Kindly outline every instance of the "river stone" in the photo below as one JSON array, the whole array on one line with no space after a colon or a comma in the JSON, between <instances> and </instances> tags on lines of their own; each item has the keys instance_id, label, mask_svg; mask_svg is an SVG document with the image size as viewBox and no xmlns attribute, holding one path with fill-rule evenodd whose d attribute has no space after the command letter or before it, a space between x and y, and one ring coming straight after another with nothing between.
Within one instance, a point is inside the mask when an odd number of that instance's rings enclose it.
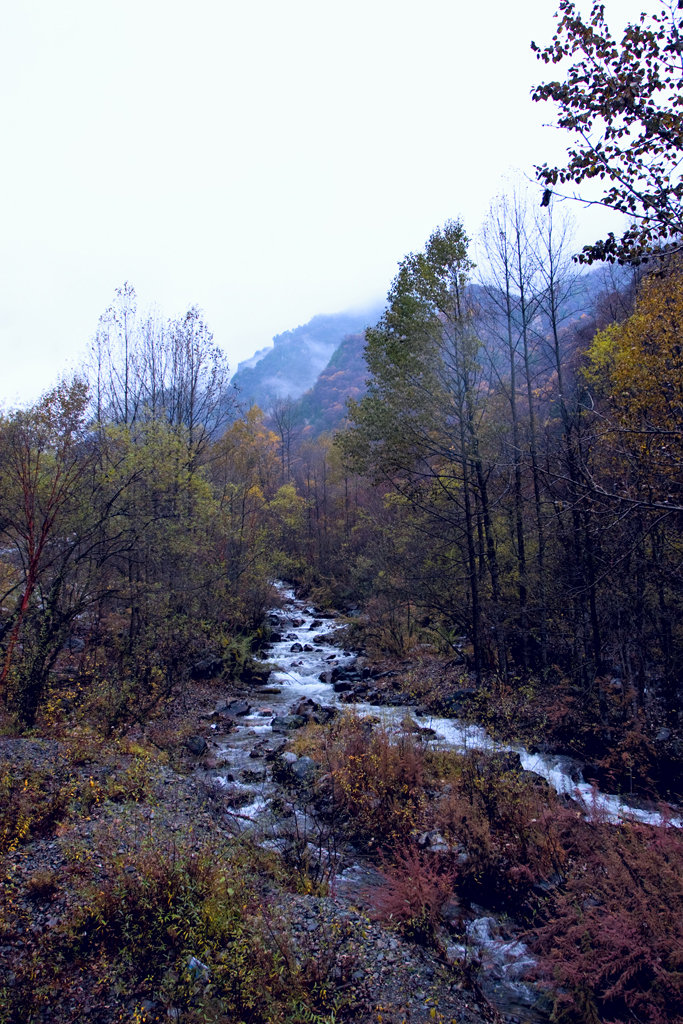
<instances>
[{"instance_id":1,"label":"river stone","mask_svg":"<svg viewBox=\"0 0 683 1024\"><path fill-rule=\"evenodd\" d=\"M274 733L286 733L297 730L306 724L306 718L300 715L288 715L284 716L276 716L271 723L271 727Z\"/></svg>"},{"instance_id":2,"label":"river stone","mask_svg":"<svg viewBox=\"0 0 683 1024\"><path fill-rule=\"evenodd\" d=\"M280 756L285 749L287 741L284 738L274 739L269 742L265 740L260 740L250 752L249 757L256 758L263 756L266 761L273 761Z\"/></svg>"},{"instance_id":3,"label":"river stone","mask_svg":"<svg viewBox=\"0 0 683 1024\"><path fill-rule=\"evenodd\" d=\"M208 748L207 740L202 736L196 735L188 737L185 743L186 748L193 754L197 756L200 756L205 753Z\"/></svg>"},{"instance_id":4,"label":"river stone","mask_svg":"<svg viewBox=\"0 0 683 1024\"><path fill-rule=\"evenodd\" d=\"M448 853L452 848L440 831L436 830L431 830L423 833L419 836L417 842L420 847L427 848L431 851L441 853Z\"/></svg>"},{"instance_id":5,"label":"river stone","mask_svg":"<svg viewBox=\"0 0 683 1024\"><path fill-rule=\"evenodd\" d=\"M317 768L316 763L309 757L303 756L296 759L291 766L291 771L294 777L299 781L303 783L310 782L315 775Z\"/></svg>"},{"instance_id":6,"label":"river stone","mask_svg":"<svg viewBox=\"0 0 683 1024\"><path fill-rule=\"evenodd\" d=\"M241 675L241 679L244 683L255 686L262 686L266 685L272 672L272 666L262 662L251 662L243 668Z\"/></svg>"},{"instance_id":7,"label":"river stone","mask_svg":"<svg viewBox=\"0 0 683 1024\"><path fill-rule=\"evenodd\" d=\"M294 642L290 648L290 652L295 653L299 653L303 652L303 645L299 642Z\"/></svg>"},{"instance_id":8,"label":"river stone","mask_svg":"<svg viewBox=\"0 0 683 1024\"><path fill-rule=\"evenodd\" d=\"M457 715L463 711L474 694L474 691L465 688L452 691L448 694L440 698L434 703L434 708L446 715Z\"/></svg>"},{"instance_id":9,"label":"river stone","mask_svg":"<svg viewBox=\"0 0 683 1024\"><path fill-rule=\"evenodd\" d=\"M225 710L229 715L237 717L246 715L251 711L251 706L245 700L234 700L228 704Z\"/></svg>"},{"instance_id":10,"label":"river stone","mask_svg":"<svg viewBox=\"0 0 683 1024\"><path fill-rule=\"evenodd\" d=\"M321 705L310 698L305 698L290 707L290 714L296 715L304 717L308 721L313 721L319 724L325 724L333 719L338 713L336 709L330 706L325 706Z\"/></svg>"}]
</instances>

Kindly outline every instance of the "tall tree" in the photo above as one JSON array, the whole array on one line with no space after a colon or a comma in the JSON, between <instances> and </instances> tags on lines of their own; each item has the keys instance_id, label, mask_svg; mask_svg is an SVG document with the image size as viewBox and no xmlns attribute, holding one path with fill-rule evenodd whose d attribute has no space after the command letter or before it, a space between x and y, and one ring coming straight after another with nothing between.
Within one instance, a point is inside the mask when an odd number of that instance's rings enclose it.
<instances>
[{"instance_id":1,"label":"tall tree","mask_svg":"<svg viewBox=\"0 0 683 1024\"><path fill-rule=\"evenodd\" d=\"M501 630L500 580L488 484L488 472L482 452L481 423L483 397L487 391L476 356L479 345L466 299L466 284L472 265L468 255L468 239L460 222L449 222L431 235L423 252L405 257L389 292L387 309L376 327L367 331L366 360L371 373L366 397L350 408L353 426L340 443L357 468L364 468L387 482L427 516L433 530L450 531L453 543L461 549L469 599L470 629L476 673L479 678L490 651L486 644L482 612L482 586L491 587L491 625L499 667L504 671L507 658Z\"/></svg>"},{"instance_id":2,"label":"tall tree","mask_svg":"<svg viewBox=\"0 0 683 1024\"><path fill-rule=\"evenodd\" d=\"M189 462L196 465L214 438L224 429L233 410L228 387L229 375L227 361L197 307L192 307L181 317L164 322L155 313L139 316L135 289L127 283L116 291L114 302L101 317L93 345L90 375L98 422L133 424L163 419L173 428L184 434Z\"/></svg>"}]
</instances>

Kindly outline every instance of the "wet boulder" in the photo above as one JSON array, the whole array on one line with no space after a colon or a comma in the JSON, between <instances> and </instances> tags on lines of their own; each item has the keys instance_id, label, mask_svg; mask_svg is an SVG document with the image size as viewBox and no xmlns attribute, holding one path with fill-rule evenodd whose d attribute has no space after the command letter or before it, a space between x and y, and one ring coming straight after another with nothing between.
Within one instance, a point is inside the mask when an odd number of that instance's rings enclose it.
<instances>
[{"instance_id":1,"label":"wet boulder","mask_svg":"<svg viewBox=\"0 0 683 1024\"><path fill-rule=\"evenodd\" d=\"M295 653L300 653L304 651L303 645L299 642L294 642L290 648L290 652Z\"/></svg>"},{"instance_id":2,"label":"wet boulder","mask_svg":"<svg viewBox=\"0 0 683 1024\"><path fill-rule=\"evenodd\" d=\"M241 675L241 681L247 685L258 686L265 686L267 683L272 672L272 668L268 665L260 662L250 662L243 669Z\"/></svg>"},{"instance_id":3,"label":"wet boulder","mask_svg":"<svg viewBox=\"0 0 683 1024\"><path fill-rule=\"evenodd\" d=\"M226 706L225 710L229 716L240 717L248 714L251 710L251 706L245 700L233 700Z\"/></svg>"},{"instance_id":4,"label":"wet boulder","mask_svg":"<svg viewBox=\"0 0 683 1024\"><path fill-rule=\"evenodd\" d=\"M360 675L354 671L354 669L350 666L335 666L332 671L332 681L335 682L339 680L343 680L360 679Z\"/></svg>"},{"instance_id":5,"label":"wet boulder","mask_svg":"<svg viewBox=\"0 0 683 1024\"><path fill-rule=\"evenodd\" d=\"M316 763L309 756L302 756L297 758L290 766L291 775L299 782L305 784L309 783L314 779L317 769Z\"/></svg>"},{"instance_id":6,"label":"wet boulder","mask_svg":"<svg viewBox=\"0 0 683 1024\"><path fill-rule=\"evenodd\" d=\"M308 721L312 721L318 724L325 724L333 719L338 713L335 708L328 706L324 706L314 701L310 698L306 698L291 707L290 714L303 717Z\"/></svg>"},{"instance_id":7,"label":"wet boulder","mask_svg":"<svg viewBox=\"0 0 683 1024\"><path fill-rule=\"evenodd\" d=\"M290 751L282 750L273 758L272 773L274 781L282 783L286 783L291 781L291 771L292 765L297 761L297 755Z\"/></svg>"},{"instance_id":8,"label":"wet boulder","mask_svg":"<svg viewBox=\"0 0 683 1024\"><path fill-rule=\"evenodd\" d=\"M286 734L294 731L306 725L306 717L299 715L291 715L277 716L271 721L271 728L274 733Z\"/></svg>"},{"instance_id":9,"label":"wet boulder","mask_svg":"<svg viewBox=\"0 0 683 1024\"><path fill-rule=\"evenodd\" d=\"M201 756L208 750L208 744L205 738L200 735L189 736L185 742L185 746L190 752L196 756Z\"/></svg>"}]
</instances>

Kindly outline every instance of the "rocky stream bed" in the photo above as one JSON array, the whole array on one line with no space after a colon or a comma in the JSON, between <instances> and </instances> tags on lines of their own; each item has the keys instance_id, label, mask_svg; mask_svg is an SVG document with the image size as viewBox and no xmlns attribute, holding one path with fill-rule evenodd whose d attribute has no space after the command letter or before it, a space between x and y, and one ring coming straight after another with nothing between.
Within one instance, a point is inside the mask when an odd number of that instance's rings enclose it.
<instances>
[{"instance_id":1,"label":"rocky stream bed","mask_svg":"<svg viewBox=\"0 0 683 1024\"><path fill-rule=\"evenodd\" d=\"M308 859L311 871L329 883L329 897L308 900L313 915L341 915L347 920L367 922L367 894L378 881L376 868L319 820L306 791L318 768L310 758L285 751L288 739L308 721L325 723L351 704L357 713L399 727L408 715L428 741L464 748L492 746L483 731L462 726L451 720L420 716L410 706L373 703L387 698L377 691L370 670L359 668L357 654L337 648L329 641L338 624L297 599L292 591L282 587L283 606L269 615L274 640L265 654L271 667L244 698L219 702L211 716L211 781L233 830L256 838L261 844ZM374 995L381 1003L383 986L400 987L412 1021L435 1006L448 1017L447 1001L454 995L463 1021L462 967L477 979L476 989L504 1020L536 1024L547 1019L547 1000L523 978L532 960L514 925L481 908L471 908L464 932L449 931L448 906L444 907L444 957L437 956L373 924L371 950L364 955L368 974L378 988ZM356 982L367 985L366 973L359 968ZM437 844L442 838L431 836L424 841Z\"/></svg>"},{"instance_id":2,"label":"rocky stream bed","mask_svg":"<svg viewBox=\"0 0 683 1024\"><path fill-rule=\"evenodd\" d=\"M370 895L382 881L375 864L320 812L314 789L321 768L310 757L292 752L290 742L307 722L328 723L351 704L357 715L384 723L388 730L410 728L427 744L460 751L485 750L505 757L512 768L536 774L573 802L586 818L597 812L613 822L628 814L657 825L659 816L655 809L627 806L621 798L600 793L583 781L580 764L561 757L494 742L483 729L453 719L427 715L375 675L355 652L341 649L333 640L340 623L299 601L290 589L279 586L280 602L270 613L271 639L262 663L241 686L217 701L215 683L193 690L186 713L195 730L185 741L186 771L162 765L155 769L153 799L133 804L127 820L127 835L117 838L120 856L153 826L177 835L192 834L200 842L242 837L301 865L316 884L310 892L273 891L273 913L285 915L299 957L332 964L331 979L358 1004L354 1024L421 1022L540 1024L549 1020L550 1003L526 977L533 961L518 925L485 907L443 902L437 950L419 946L373 916ZM79 848L87 858L97 828L109 825L118 836L119 809L105 800L89 815L62 826L57 836L40 838L8 855L6 872L15 895L38 872L61 872ZM8 913L15 922L0 939L0 986L13 986L26 950L53 927L68 907L68 888L42 900L19 896ZM74 773L73 754L67 767L59 741L22 738L0 740L0 759L33 770ZM80 785L104 791L112 768L83 754ZM73 1006L73 1016L43 1016L40 1020L112 1020L87 992ZM437 852L445 837L426 833L419 841ZM87 1005L94 1006L95 1017L82 1015Z\"/></svg>"}]
</instances>

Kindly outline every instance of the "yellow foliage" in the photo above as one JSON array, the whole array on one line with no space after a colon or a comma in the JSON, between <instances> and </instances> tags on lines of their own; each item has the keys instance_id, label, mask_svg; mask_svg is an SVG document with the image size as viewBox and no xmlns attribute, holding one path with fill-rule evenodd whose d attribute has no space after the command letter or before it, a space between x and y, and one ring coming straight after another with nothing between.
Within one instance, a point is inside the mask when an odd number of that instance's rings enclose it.
<instances>
[{"instance_id":1,"label":"yellow foliage","mask_svg":"<svg viewBox=\"0 0 683 1024\"><path fill-rule=\"evenodd\" d=\"M621 324L613 324L596 334L588 353L589 364L585 372L586 379L608 402L610 413L608 433L621 454L630 460L637 459L642 472L653 482L653 476L664 474L668 478L679 475L683 453L683 346L681 336L683 321L683 267L666 276L653 276L645 280L634 314Z\"/></svg>"}]
</instances>

